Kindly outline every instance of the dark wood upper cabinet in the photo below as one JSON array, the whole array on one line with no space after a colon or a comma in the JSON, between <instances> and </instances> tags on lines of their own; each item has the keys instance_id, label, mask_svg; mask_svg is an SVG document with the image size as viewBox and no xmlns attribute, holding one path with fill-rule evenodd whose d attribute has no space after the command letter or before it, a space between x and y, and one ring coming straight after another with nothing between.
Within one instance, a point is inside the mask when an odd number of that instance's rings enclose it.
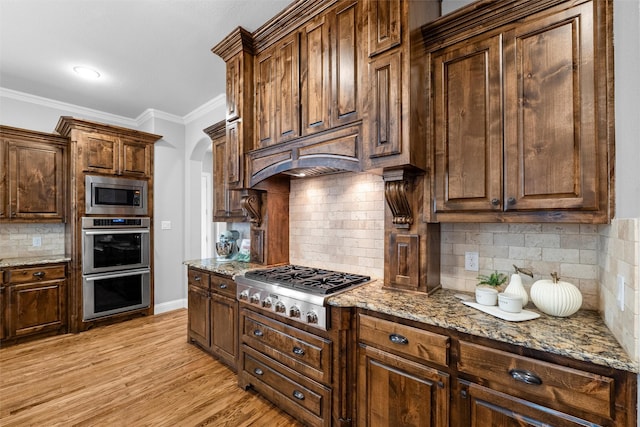
<instances>
[{"instance_id":1,"label":"dark wood upper cabinet","mask_svg":"<svg viewBox=\"0 0 640 427\"><path fill-rule=\"evenodd\" d=\"M0 220L25 221L65 222L66 218L67 155L68 139L55 135L2 126L0 126Z\"/></svg>"},{"instance_id":2,"label":"dark wood upper cabinet","mask_svg":"<svg viewBox=\"0 0 640 427\"><path fill-rule=\"evenodd\" d=\"M229 189L229 183L231 180L228 175L232 168L230 158L234 158L238 157L237 153L232 150L237 147L237 142L233 139L237 134L238 121L226 124L224 120L203 130L212 139L213 175L213 203L212 211L213 221L220 221L224 222L233 220L242 221L246 219L240 203L240 192L238 191Z\"/></svg>"},{"instance_id":3,"label":"dark wood upper cabinet","mask_svg":"<svg viewBox=\"0 0 640 427\"><path fill-rule=\"evenodd\" d=\"M485 32L459 33L460 21L445 22L452 33L448 46L440 46L446 35L439 34L435 43L440 47L431 51L432 120L431 149L434 154L434 219L438 221L510 221L602 223L611 219L613 208L609 193L612 178L609 172L611 159L608 108L612 95L610 83L612 72L607 58L610 39L606 24L611 4L587 1L576 5L561 2L538 12L539 3L527 2L524 6L538 13L524 13L516 23L502 5L496 5L495 16L499 25Z\"/></svg>"},{"instance_id":4,"label":"dark wood upper cabinet","mask_svg":"<svg viewBox=\"0 0 640 427\"><path fill-rule=\"evenodd\" d=\"M365 0L362 2L367 16L367 29L363 32L368 35L368 45L367 92L361 95L366 101L363 146L365 169L379 170L403 167L420 169L426 172L430 160L427 156L426 151L428 88L426 77L427 61L422 41L421 25L439 17L439 2L395 0L385 1Z\"/></svg>"},{"instance_id":5,"label":"dark wood upper cabinet","mask_svg":"<svg viewBox=\"0 0 640 427\"><path fill-rule=\"evenodd\" d=\"M149 177L152 173L152 147L147 143L141 142L123 137L98 133L86 133L81 136L83 172L139 177Z\"/></svg>"}]
</instances>

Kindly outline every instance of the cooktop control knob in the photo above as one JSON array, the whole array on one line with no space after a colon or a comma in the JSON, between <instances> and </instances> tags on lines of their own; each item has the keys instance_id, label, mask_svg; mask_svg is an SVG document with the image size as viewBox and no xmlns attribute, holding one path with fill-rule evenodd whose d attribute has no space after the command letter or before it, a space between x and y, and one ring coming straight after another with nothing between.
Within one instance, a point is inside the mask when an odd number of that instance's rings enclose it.
<instances>
[{"instance_id":1,"label":"cooktop control knob","mask_svg":"<svg viewBox=\"0 0 640 427\"><path fill-rule=\"evenodd\" d=\"M259 293L255 293L251 296L250 301L251 303L255 304L259 304L261 300L260 295Z\"/></svg>"},{"instance_id":2,"label":"cooktop control knob","mask_svg":"<svg viewBox=\"0 0 640 427\"><path fill-rule=\"evenodd\" d=\"M241 300L248 300L249 296L249 291L247 290L243 291L237 297Z\"/></svg>"},{"instance_id":3,"label":"cooktop control knob","mask_svg":"<svg viewBox=\"0 0 640 427\"><path fill-rule=\"evenodd\" d=\"M277 302L275 308L275 312L280 313L284 313L286 312L286 308L284 304L281 302Z\"/></svg>"},{"instance_id":4,"label":"cooktop control knob","mask_svg":"<svg viewBox=\"0 0 640 427\"><path fill-rule=\"evenodd\" d=\"M262 307L267 308L271 308L272 306L272 301L271 297L266 297L262 302Z\"/></svg>"},{"instance_id":5,"label":"cooktop control knob","mask_svg":"<svg viewBox=\"0 0 640 427\"><path fill-rule=\"evenodd\" d=\"M301 315L300 310L297 306L296 307L295 305L291 307L289 313L290 317L295 318L300 318Z\"/></svg>"},{"instance_id":6,"label":"cooktop control knob","mask_svg":"<svg viewBox=\"0 0 640 427\"><path fill-rule=\"evenodd\" d=\"M316 312L315 311L311 311L307 313L307 323L312 324L317 324L318 322L318 317Z\"/></svg>"}]
</instances>

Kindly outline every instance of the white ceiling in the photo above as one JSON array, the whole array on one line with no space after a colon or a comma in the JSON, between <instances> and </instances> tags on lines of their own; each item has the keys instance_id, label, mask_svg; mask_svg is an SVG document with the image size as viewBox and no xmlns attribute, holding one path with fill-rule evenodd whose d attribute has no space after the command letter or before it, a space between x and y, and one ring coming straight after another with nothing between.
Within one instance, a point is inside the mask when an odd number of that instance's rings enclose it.
<instances>
[{"instance_id":1,"label":"white ceiling","mask_svg":"<svg viewBox=\"0 0 640 427\"><path fill-rule=\"evenodd\" d=\"M224 62L209 50L239 25L254 31L288 5L292 0L0 0L0 87L135 119L148 108L183 117L224 92ZM102 74L101 79L90 81L79 78L71 69L77 65L91 66Z\"/></svg>"}]
</instances>

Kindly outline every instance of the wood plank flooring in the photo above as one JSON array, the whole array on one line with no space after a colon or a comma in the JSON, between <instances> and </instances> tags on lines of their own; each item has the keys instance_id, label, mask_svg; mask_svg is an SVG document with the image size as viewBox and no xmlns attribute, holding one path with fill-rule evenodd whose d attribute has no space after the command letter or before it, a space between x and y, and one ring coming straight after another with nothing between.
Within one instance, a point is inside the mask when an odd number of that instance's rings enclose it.
<instances>
[{"instance_id":1,"label":"wood plank flooring","mask_svg":"<svg viewBox=\"0 0 640 427\"><path fill-rule=\"evenodd\" d=\"M301 425L292 418L252 391L245 392L237 386L235 373L186 341L187 311L183 309L159 315L146 317L98 328L81 333L53 337L0 349L0 426L231 426L251 426L290 427Z\"/></svg>"}]
</instances>

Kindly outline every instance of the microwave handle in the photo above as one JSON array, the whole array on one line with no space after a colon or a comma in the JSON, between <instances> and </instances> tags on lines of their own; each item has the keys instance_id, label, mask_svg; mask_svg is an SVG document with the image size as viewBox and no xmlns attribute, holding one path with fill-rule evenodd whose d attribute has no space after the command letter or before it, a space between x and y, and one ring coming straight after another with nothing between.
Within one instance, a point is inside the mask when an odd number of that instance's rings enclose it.
<instances>
[{"instance_id":1,"label":"microwave handle","mask_svg":"<svg viewBox=\"0 0 640 427\"><path fill-rule=\"evenodd\" d=\"M108 274L94 275L89 275L83 276L85 281L91 281L107 279L112 278L124 277L142 274L146 273L150 273L150 269L146 268L145 269L129 270L124 272L118 273L113 274L113 273Z\"/></svg>"},{"instance_id":2,"label":"microwave handle","mask_svg":"<svg viewBox=\"0 0 640 427\"><path fill-rule=\"evenodd\" d=\"M101 229L103 230L87 231L82 232L86 235L92 235L113 234L129 234L136 233L147 234L151 231L148 229L127 229L111 230Z\"/></svg>"}]
</instances>

